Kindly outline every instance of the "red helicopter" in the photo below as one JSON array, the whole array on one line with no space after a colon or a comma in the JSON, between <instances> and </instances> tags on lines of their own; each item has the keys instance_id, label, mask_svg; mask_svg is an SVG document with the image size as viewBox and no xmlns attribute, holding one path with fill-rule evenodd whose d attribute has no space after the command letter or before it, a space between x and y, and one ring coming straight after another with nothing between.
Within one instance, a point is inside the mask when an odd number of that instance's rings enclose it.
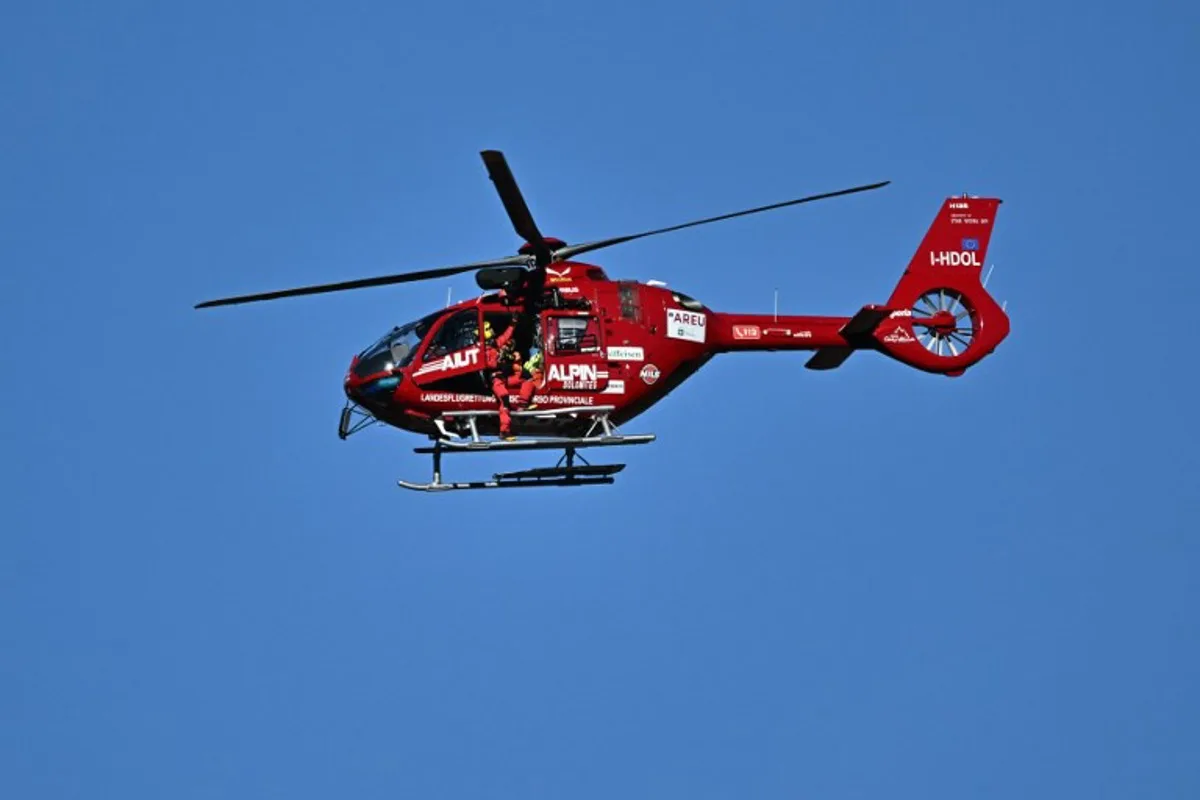
<instances>
[{"instance_id":1,"label":"red helicopter","mask_svg":"<svg viewBox=\"0 0 1200 800\"><path fill-rule=\"evenodd\" d=\"M427 491L535 486L610 485L624 464L590 465L577 451L589 448L644 444L654 441L654 434L623 434L616 429L653 406L720 352L814 350L805 367L816 370L835 369L857 350L873 350L925 372L956 377L991 353L1009 333L1009 318L986 290L981 274L1000 200L963 195L946 199L886 304L864 306L851 317L725 313L713 311L698 301L657 281L611 280L602 268L576 259L586 253L655 235L793 205L882 188L888 181L821 194L640 233L571 245L540 233L502 153L491 149L480 154L516 232L525 242L514 256L491 261L203 302L202 308L440 278L474 270L482 294L394 328L354 357L343 381L347 401L338 424L341 439L378 422L428 436L433 443L414 452L433 456L431 483L398 482L404 488ZM442 454L518 450L564 451L556 466L493 474L491 481L443 482Z\"/></svg>"}]
</instances>

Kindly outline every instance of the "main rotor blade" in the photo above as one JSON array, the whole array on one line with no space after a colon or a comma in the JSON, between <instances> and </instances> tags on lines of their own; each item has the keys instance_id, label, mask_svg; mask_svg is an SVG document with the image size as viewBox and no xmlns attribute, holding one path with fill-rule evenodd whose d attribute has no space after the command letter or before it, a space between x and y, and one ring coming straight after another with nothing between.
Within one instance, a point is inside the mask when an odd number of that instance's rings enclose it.
<instances>
[{"instance_id":1,"label":"main rotor blade","mask_svg":"<svg viewBox=\"0 0 1200 800\"><path fill-rule=\"evenodd\" d=\"M517 234L532 246L539 265L543 266L551 261L551 251L537 227L519 189L515 179L502 152L494 150L481 151L481 156Z\"/></svg>"},{"instance_id":2,"label":"main rotor blade","mask_svg":"<svg viewBox=\"0 0 1200 800\"><path fill-rule=\"evenodd\" d=\"M289 297L380 286L438 278L485 268L528 264L528 258L524 256L516 256L498 260L362 279L227 298L203 302L196 305L196 309L268 300Z\"/></svg>"},{"instance_id":3,"label":"main rotor blade","mask_svg":"<svg viewBox=\"0 0 1200 800\"><path fill-rule=\"evenodd\" d=\"M860 192L877 189L890 184L890 180L832 192L824 193L690 222L650 231L563 247L553 253L555 260L564 260L583 253L655 235L775 209Z\"/></svg>"}]
</instances>

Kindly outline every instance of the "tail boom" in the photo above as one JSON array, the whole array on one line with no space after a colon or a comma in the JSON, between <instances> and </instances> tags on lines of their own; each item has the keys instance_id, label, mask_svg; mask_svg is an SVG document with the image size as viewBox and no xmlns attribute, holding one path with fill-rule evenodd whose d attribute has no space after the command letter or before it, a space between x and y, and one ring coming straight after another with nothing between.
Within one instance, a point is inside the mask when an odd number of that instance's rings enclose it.
<instances>
[{"instance_id":1,"label":"tail boom","mask_svg":"<svg viewBox=\"0 0 1200 800\"><path fill-rule=\"evenodd\" d=\"M850 320L844 317L814 316L783 316L768 314L711 313L712 349L717 352L798 350L814 350L819 348L847 344L838 331Z\"/></svg>"},{"instance_id":2,"label":"tail boom","mask_svg":"<svg viewBox=\"0 0 1200 800\"><path fill-rule=\"evenodd\" d=\"M810 369L831 369L841 365L856 349L880 349L874 335L881 322L888 318L893 309L872 305L863 308L852 317L810 316L790 316L720 313L712 314L711 331L713 335L712 351L717 353L767 351L794 351L815 350L816 354L806 363Z\"/></svg>"},{"instance_id":3,"label":"tail boom","mask_svg":"<svg viewBox=\"0 0 1200 800\"><path fill-rule=\"evenodd\" d=\"M1000 199L965 197L947 198L885 305L866 305L852 317L790 316L714 313L710 316L713 352L800 350L816 350L805 366L816 371L837 368L856 350L873 349L916 369L956 377L994 351L1009 333L1009 318L982 285L981 275Z\"/></svg>"}]
</instances>

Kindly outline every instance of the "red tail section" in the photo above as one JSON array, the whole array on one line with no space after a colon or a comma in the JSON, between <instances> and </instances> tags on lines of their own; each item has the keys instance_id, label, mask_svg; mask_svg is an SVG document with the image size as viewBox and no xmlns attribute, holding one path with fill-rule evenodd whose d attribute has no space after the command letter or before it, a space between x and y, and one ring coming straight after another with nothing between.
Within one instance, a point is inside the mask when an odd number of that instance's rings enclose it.
<instances>
[{"instance_id":1,"label":"red tail section","mask_svg":"<svg viewBox=\"0 0 1200 800\"><path fill-rule=\"evenodd\" d=\"M886 305L867 305L837 330L837 341L820 344L806 366L813 370L837 369L856 349L877 349L906 364L929 372L957 376L992 352L1009 333L1009 318L983 287L982 270L1001 201L995 198L951 197L944 202Z\"/></svg>"},{"instance_id":2,"label":"red tail section","mask_svg":"<svg viewBox=\"0 0 1200 800\"><path fill-rule=\"evenodd\" d=\"M955 376L991 353L1009 333L1009 318L982 285L982 272L1001 199L959 196L946 199L887 303L890 314L873 330L873 339L889 355L918 369Z\"/></svg>"},{"instance_id":3,"label":"red tail section","mask_svg":"<svg viewBox=\"0 0 1200 800\"><path fill-rule=\"evenodd\" d=\"M968 284L982 286L980 278L1001 200L963 197L953 197L946 200L910 262L904 276L889 301L888 306L906 305L916 298L910 294L914 287L919 291L929 284L966 277Z\"/></svg>"}]
</instances>

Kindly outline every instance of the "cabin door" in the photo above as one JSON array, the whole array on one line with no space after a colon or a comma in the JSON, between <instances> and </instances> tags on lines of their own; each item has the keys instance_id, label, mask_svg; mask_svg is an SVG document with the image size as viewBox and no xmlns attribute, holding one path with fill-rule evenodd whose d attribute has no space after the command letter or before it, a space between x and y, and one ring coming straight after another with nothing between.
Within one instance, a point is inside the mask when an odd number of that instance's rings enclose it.
<instances>
[{"instance_id":1,"label":"cabin door","mask_svg":"<svg viewBox=\"0 0 1200 800\"><path fill-rule=\"evenodd\" d=\"M607 363L604 353L599 321L595 316L586 312L552 311L546 313L542 321L542 337L544 342L545 378L543 394L603 394L609 386Z\"/></svg>"},{"instance_id":2,"label":"cabin door","mask_svg":"<svg viewBox=\"0 0 1200 800\"><path fill-rule=\"evenodd\" d=\"M414 366L413 375L414 382L420 387L443 391L477 393L484 389L480 374L485 365L480 339L481 313L477 306L453 313L442 319L431 335L427 346Z\"/></svg>"}]
</instances>

